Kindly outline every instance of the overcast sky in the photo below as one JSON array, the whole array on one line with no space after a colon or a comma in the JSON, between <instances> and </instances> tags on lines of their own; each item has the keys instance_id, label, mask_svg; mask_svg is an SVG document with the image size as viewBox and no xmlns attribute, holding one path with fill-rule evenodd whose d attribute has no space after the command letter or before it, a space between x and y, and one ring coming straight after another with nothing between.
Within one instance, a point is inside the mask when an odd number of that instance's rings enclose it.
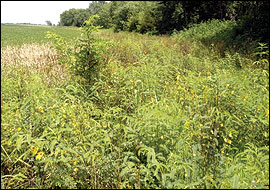
<instances>
[{"instance_id":1,"label":"overcast sky","mask_svg":"<svg viewBox=\"0 0 270 190\"><path fill-rule=\"evenodd\" d=\"M85 9L88 8L91 1L1 1L1 23L23 23L42 24L46 24L47 19L53 23L51 24L57 24L60 20L60 14L67 10L73 8L77 8L75 9L81 8Z\"/></svg>"}]
</instances>

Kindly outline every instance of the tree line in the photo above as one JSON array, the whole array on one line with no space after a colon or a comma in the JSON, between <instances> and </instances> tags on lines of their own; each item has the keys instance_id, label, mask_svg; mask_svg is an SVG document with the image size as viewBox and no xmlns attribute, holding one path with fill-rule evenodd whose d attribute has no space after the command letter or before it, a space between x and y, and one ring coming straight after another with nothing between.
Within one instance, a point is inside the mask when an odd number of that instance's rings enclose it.
<instances>
[{"instance_id":1,"label":"tree line","mask_svg":"<svg viewBox=\"0 0 270 190\"><path fill-rule=\"evenodd\" d=\"M170 34L175 30L181 30L210 19L232 19L238 21L238 26L236 29L236 34L244 35L248 35L258 40L269 41L269 1L113 1L109 2L101 1L92 1L87 9L72 9L63 12L60 16L60 20L59 25L64 26L82 26L85 20L87 20L90 16L96 14L100 16L96 23L104 28L113 28L115 32L120 31L126 31L153 34Z\"/></svg>"}]
</instances>

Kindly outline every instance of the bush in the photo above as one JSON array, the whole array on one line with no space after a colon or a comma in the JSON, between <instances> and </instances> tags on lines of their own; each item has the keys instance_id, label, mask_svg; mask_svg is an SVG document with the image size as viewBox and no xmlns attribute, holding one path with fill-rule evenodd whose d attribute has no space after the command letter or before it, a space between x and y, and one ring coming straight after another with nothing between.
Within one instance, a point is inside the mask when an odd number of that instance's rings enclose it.
<instances>
[{"instance_id":1,"label":"bush","mask_svg":"<svg viewBox=\"0 0 270 190\"><path fill-rule=\"evenodd\" d=\"M47 37L54 40L54 46L59 52L61 56L59 63L62 64L67 64L70 69L74 74L82 77L87 80L93 79L94 69L93 69L97 64L101 64L103 60L102 57L106 49L107 45L104 41L93 38L92 33L98 30L100 27L94 25L95 19L99 18L97 15L93 15L88 19L80 29L81 31L81 37L75 41L75 45L73 46L69 44L64 38L52 32L48 32Z\"/></svg>"}]
</instances>

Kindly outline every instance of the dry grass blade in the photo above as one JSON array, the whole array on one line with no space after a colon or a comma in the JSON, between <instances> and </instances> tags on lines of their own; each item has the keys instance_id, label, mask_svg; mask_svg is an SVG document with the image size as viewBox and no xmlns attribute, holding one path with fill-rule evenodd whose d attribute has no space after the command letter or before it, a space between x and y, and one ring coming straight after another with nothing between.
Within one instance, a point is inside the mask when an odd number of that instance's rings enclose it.
<instances>
[{"instance_id":1,"label":"dry grass blade","mask_svg":"<svg viewBox=\"0 0 270 190\"><path fill-rule=\"evenodd\" d=\"M51 48L50 44L38 44L32 43L34 44L25 44L21 47L13 46L8 46L1 50L1 73L6 75L11 74L13 70L22 67L26 67L25 72L26 75L29 75L43 73L44 78L48 85L51 85L52 79L59 82L67 76L64 70L64 65L58 65L57 63L58 59L58 55L55 49Z\"/></svg>"}]
</instances>

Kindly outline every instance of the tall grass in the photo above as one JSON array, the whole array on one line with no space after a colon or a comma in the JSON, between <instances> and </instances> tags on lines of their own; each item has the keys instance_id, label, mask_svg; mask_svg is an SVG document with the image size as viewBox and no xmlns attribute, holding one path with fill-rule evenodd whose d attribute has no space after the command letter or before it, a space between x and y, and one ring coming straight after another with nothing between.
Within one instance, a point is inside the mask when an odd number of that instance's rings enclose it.
<instances>
[{"instance_id":1,"label":"tall grass","mask_svg":"<svg viewBox=\"0 0 270 190\"><path fill-rule=\"evenodd\" d=\"M219 54L219 50L212 48L199 39L195 40L187 34L178 34L186 37L153 36L124 32L114 33L109 30L102 30L95 34L95 38L108 41L110 45L102 56L104 61L96 65L95 70L99 72L94 75L90 83L68 71L66 64L58 65L59 53L48 44L26 44L20 47L8 47L1 50L1 93L3 97L1 131L1 188L7 188L214 188L268 188L269 177L269 74L264 68L251 66L255 58L233 51L225 51L224 55ZM184 32L189 33L191 29Z\"/></svg>"}]
</instances>

